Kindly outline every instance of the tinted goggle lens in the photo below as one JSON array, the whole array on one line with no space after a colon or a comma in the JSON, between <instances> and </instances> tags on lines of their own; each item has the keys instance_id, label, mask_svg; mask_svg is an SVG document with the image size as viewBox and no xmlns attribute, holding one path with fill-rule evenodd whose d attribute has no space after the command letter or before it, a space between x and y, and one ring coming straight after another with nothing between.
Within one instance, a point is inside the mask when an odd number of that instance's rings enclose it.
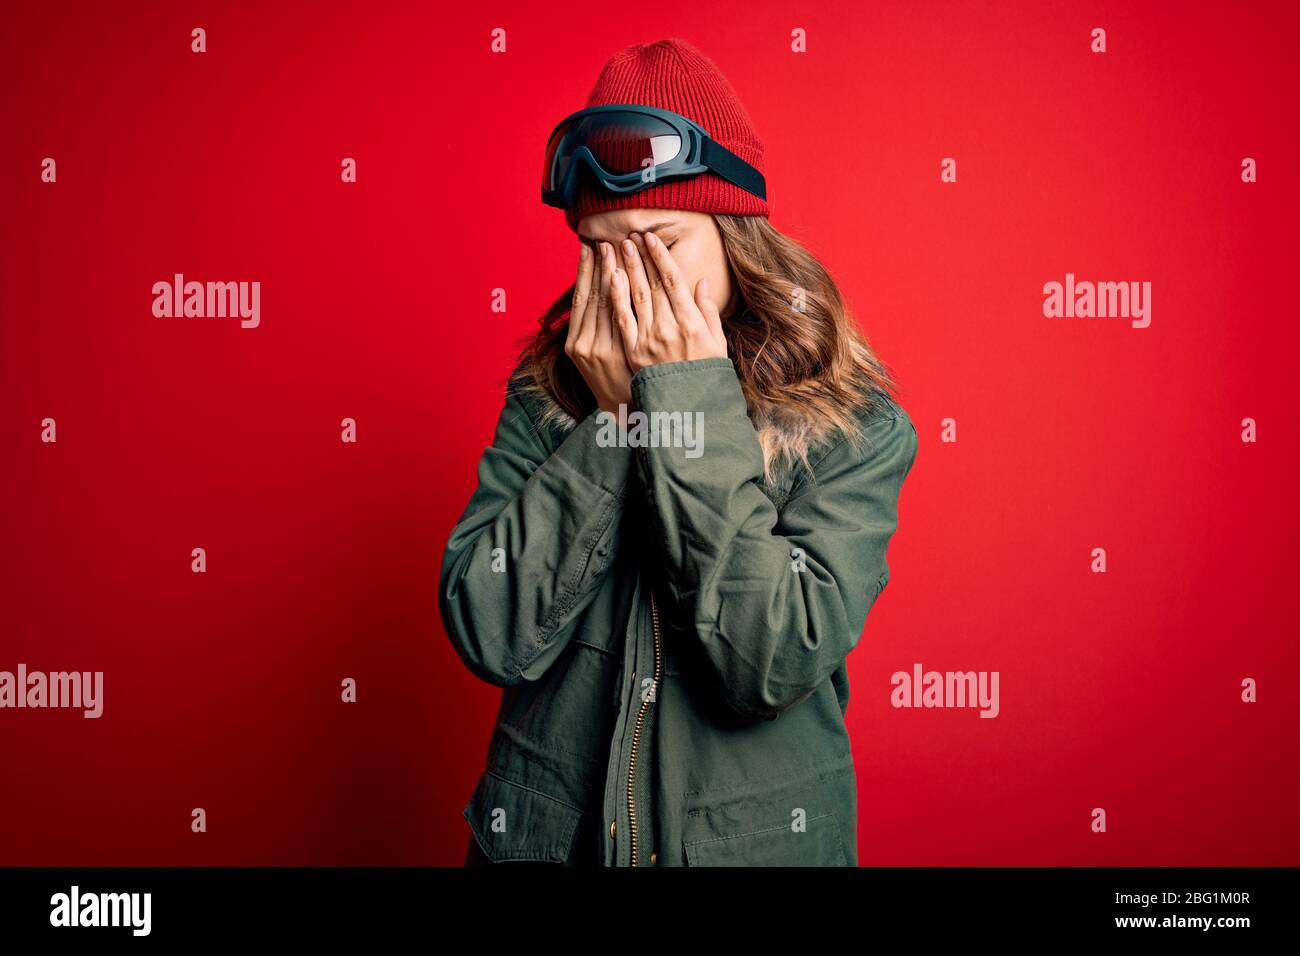
<instances>
[{"instance_id":1,"label":"tinted goggle lens","mask_svg":"<svg viewBox=\"0 0 1300 956\"><path fill-rule=\"evenodd\" d=\"M685 145L675 127L663 120L641 113L612 111L578 118L557 132L550 142L544 163L543 186L548 189L558 189L568 172L574 150L585 145L608 174L617 175L638 172L652 165L665 163L680 155Z\"/></svg>"}]
</instances>

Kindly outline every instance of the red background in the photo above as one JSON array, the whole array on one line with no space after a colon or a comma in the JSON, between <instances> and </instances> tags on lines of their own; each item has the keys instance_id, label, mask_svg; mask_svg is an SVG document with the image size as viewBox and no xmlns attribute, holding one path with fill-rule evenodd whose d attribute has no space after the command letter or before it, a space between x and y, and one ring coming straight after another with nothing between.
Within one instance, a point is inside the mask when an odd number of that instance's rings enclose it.
<instances>
[{"instance_id":1,"label":"red background","mask_svg":"<svg viewBox=\"0 0 1300 956\"><path fill-rule=\"evenodd\" d=\"M468 832L460 813L480 770L499 694L462 668L437 620L436 577L445 539L471 490L519 338L572 279L576 239L537 194L543 140L558 118L582 106L604 60L626 45L679 35L701 47L732 80L764 140L773 222L823 257L878 353L894 368L921 440L890 555L892 580L851 659L850 725L860 777L860 856L864 864L1300 864L1297 761L1295 321L1290 308L1296 196L1296 4L933 4L660 3L563 12L530 3L470 6L317 3L6 4L3 88L0 443L4 456L1 670L104 670L105 713L0 710L0 864L460 864ZM890 673L924 667L1001 672L1001 714L890 708ZM262 323L153 317L151 285L178 272L195 279L262 281ZM1082 279L1152 281L1153 322L1043 318L1041 286L1069 272ZM358 679L358 704L338 701L343 677ZM1107 548L1109 573L1089 572L1092 548ZM1241 418L1259 421L1259 443L1240 442ZM341 418L358 420L358 444L339 441ZM342 157L357 158L359 182L340 183ZM190 572L191 548L207 548L208 574ZM808 30L808 54L789 52L791 29ZM207 29L208 53L189 52L192 27ZM1259 703L1240 702L1243 677L1259 681ZM1108 833L1090 832L1091 808L1108 810ZM1108 53L1089 52L1094 26L1108 30ZM58 444L39 442L44 417L58 420ZM191 808L207 809L208 833L190 832ZM1259 183L1239 179L1244 156L1259 161ZM489 52L492 28L507 30L508 53ZM958 183L939 182L945 156L958 160ZM57 159L57 184L39 181L44 156ZM958 443L939 441L945 417L958 421ZM507 289L508 313L489 311L496 287Z\"/></svg>"}]
</instances>

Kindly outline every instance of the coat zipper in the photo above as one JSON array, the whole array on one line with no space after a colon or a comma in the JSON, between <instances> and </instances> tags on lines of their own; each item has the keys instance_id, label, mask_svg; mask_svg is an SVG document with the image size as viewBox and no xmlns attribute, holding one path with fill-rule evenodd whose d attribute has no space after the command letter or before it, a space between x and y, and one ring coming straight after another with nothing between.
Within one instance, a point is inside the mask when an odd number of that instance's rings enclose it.
<instances>
[{"instance_id":1,"label":"coat zipper","mask_svg":"<svg viewBox=\"0 0 1300 956\"><path fill-rule=\"evenodd\" d=\"M660 641L660 629L657 603L652 589L650 595L655 655L655 667L650 694L644 696L635 723L631 747L627 789L630 836L631 867L637 866L637 829L634 790L637 751L642 723L651 701L657 699L657 691L661 676Z\"/></svg>"}]
</instances>

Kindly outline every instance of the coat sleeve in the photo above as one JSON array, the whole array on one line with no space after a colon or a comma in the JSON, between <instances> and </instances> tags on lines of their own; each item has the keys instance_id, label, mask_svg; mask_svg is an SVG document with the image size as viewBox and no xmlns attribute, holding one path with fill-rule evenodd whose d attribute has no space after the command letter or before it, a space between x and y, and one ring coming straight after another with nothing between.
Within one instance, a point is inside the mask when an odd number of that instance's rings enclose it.
<instances>
[{"instance_id":1,"label":"coat sleeve","mask_svg":"<svg viewBox=\"0 0 1300 956\"><path fill-rule=\"evenodd\" d=\"M482 680L503 687L540 678L568 643L581 610L589 603L609 562L631 468L632 452L628 447L604 447L597 441L598 423L594 413L576 426L550 455L524 400L511 385L492 441L479 460L477 486L448 540L440 570L439 607L446 632L465 665Z\"/></svg>"},{"instance_id":2,"label":"coat sleeve","mask_svg":"<svg viewBox=\"0 0 1300 956\"><path fill-rule=\"evenodd\" d=\"M637 469L645 483L664 561L666 588L719 676L728 705L748 719L773 719L809 696L830 676L859 641L868 612L888 581L887 546L897 526L899 492L917 454L918 437L909 416L898 406L868 422L861 452L843 440L814 463L814 478L779 510L762 490L762 450L731 360L715 358L648 366L632 379L637 408L645 412L702 413L702 430L693 456L684 447L637 447Z\"/></svg>"}]
</instances>

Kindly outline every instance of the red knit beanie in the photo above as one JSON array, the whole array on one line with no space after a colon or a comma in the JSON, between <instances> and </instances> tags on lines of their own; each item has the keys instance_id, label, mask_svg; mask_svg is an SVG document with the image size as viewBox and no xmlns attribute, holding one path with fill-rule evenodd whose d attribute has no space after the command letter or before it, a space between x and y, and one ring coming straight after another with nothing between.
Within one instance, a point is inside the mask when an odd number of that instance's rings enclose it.
<instances>
[{"instance_id":1,"label":"red knit beanie","mask_svg":"<svg viewBox=\"0 0 1300 956\"><path fill-rule=\"evenodd\" d=\"M631 46L615 54L605 65L585 105L632 104L651 106L676 112L701 125L712 138L763 173L763 147L747 113L728 80L708 57L687 41L673 38ZM565 211L567 224L575 233L582 217L603 211L627 208L662 208L724 214L769 216L768 202L710 171L687 178L667 181L627 195L608 192L584 169L579 176L577 205Z\"/></svg>"}]
</instances>

